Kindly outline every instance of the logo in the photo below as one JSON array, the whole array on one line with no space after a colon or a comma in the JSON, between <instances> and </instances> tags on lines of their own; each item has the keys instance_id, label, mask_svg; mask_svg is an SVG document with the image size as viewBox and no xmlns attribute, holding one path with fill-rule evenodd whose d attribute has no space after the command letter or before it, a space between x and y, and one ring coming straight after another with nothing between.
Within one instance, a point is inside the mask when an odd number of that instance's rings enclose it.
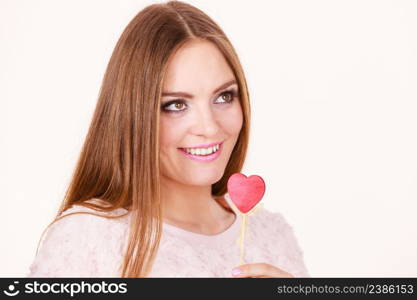
<instances>
[{"instance_id":1,"label":"logo","mask_svg":"<svg viewBox=\"0 0 417 300\"><path fill-rule=\"evenodd\" d=\"M8 296L14 296L18 295L20 291L18 290L14 290L16 289L15 285L16 285L20 282L18 281L14 281L14 284L10 284L8 287L8 290L4 290L3 292Z\"/></svg>"},{"instance_id":2,"label":"logo","mask_svg":"<svg viewBox=\"0 0 417 300\"><path fill-rule=\"evenodd\" d=\"M15 296L21 293L24 294L67 294L71 297L77 294L114 294L118 293L123 294L127 294L127 283L108 283L104 281L90 283L85 281L68 283L62 282L39 282L36 280L32 282L22 283L23 287L18 287L19 281L13 281L13 284L9 284L3 291L4 294L11 297Z\"/></svg>"}]
</instances>

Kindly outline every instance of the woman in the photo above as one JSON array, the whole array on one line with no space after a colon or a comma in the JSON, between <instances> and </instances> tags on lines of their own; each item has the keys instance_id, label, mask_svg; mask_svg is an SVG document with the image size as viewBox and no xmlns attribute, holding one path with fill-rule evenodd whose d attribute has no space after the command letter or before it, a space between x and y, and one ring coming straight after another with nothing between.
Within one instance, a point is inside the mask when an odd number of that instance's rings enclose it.
<instances>
[{"instance_id":1,"label":"woman","mask_svg":"<svg viewBox=\"0 0 417 300\"><path fill-rule=\"evenodd\" d=\"M227 195L226 183L231 174L241 171L248 145L250 107L248 92L243 71L233 47L219 26L200 10L190 5L177 1L147 6L130 22L118 41L106 71L94 116L73 177L63 202L30 268L29 277L230 277L285 277L308 276L302 254L292 229L281 215L259 208L250 218L245 244L246 264L239 266L239 249L236 241L239 235L241 217ZM232 273L232 269L239 269L240 273Z\"/></svg>"}]
</instances>

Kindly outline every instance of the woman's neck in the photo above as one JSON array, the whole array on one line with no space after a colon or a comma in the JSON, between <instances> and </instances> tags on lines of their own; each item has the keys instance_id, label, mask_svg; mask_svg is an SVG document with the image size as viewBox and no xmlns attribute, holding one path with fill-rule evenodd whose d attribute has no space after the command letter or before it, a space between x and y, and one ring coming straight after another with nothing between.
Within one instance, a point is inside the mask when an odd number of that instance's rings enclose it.
<instances>
[{"instance_id":1,"label":"woman's neck","mask_svg":"<svg viewBox=\"0 0 417 300\"><path fill-rule=\"evenodd\" d=\"M215 231L223 226L224 221L230 220L231 214L227 209L214 198L211 193L211 186L198 186L184 185L175 181L166 178L162 178L161 183L161 197L163 209L163 217L165 221L186 226L191 226L202 229L200 231Z\"/></svg>"}]
</instances>

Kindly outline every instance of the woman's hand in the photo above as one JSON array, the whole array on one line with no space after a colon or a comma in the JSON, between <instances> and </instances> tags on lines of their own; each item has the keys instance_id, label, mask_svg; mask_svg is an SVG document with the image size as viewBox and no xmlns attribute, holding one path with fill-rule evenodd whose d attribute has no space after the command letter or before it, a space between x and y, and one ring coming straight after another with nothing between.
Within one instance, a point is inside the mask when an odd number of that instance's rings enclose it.
<instances>
[{"instance_id":1,"label":"woman's hand","mask_svg":"<svg viewBox=\"0 0 417 300\"><path fill-rule=\"evenodd\" d=\"M293 278L294 276L287 272L283 270L266 263L255 263L251 264L247 264L241 265L237 267L232 270L232 275L237 278L250 277L261 278L282 277L286 277ZM240 270L240 273L236 271L236 270Z\"/></svg>"}]
</instances>

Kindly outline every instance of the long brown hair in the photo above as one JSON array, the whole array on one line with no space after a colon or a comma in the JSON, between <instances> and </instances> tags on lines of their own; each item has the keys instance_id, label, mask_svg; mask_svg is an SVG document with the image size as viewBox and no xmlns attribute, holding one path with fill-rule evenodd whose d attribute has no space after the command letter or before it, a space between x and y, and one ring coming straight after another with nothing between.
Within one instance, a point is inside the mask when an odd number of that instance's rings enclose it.
<instances>
[{"instance_id":1,"label":"long brown hair","mask_svg":"<svg viewBox=\"0 0 417 300\"><path fill-rule=\"evenodd\" d=\"M131 218L129 238L123 262L119 269L121 277L146 277L150 273L160 241L162 230L160 187L159 142L159 120L162 85L168 59L181 47L190 40L200 39L214 43L222 53L233 71L239 86L239 98L243 113L243 126L222 178L211 186L213 197L222 197L227 191L227 181L231 174L241 171L247 153L250 118L249 96L245 76L237 55L226 35L214 21L202 11L191 5L178 1L170 1L165 3L147 6L137 14L124 30L113 52L105 73L94 114L73 175L63 201L54 220L48 227L61 218L60 214L75 204L91 208L96 211L107 212L120 208L125 208L132 214ZM93 198L104 200L109 205L102 205L85 202ZM104 216L110 218L122 216Z\"/></svg>"}]
</instances>

